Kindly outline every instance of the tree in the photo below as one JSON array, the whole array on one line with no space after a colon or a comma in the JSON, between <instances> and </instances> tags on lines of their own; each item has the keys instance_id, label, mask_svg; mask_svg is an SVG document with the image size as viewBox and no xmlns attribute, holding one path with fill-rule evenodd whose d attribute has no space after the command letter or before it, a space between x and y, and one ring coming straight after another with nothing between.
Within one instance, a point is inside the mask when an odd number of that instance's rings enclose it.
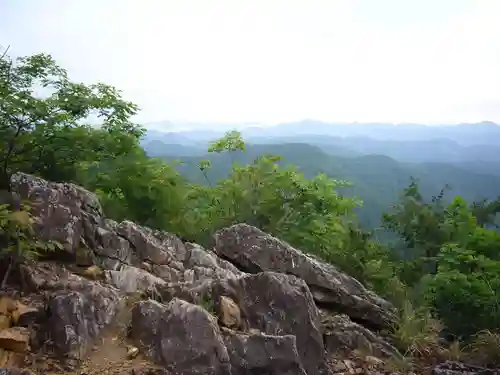
<instances>
[{"instance_id":1,"label":"tree","mask_svg":"<svg viewBox=\"0 0 500 375\"><path fill-rule=\"evenodd\" d=\"M405 249L404 257L407 261L405 265L404 280L412 286L419 281L424 274L436 272L435 258L441 247L449 238L450 234L445 225L445 209L444 198L447 187L443 188L437 196L432 197L431 202L426 202L419 189L418 181L412 179L408 187L404 190L399 202L392 207L392 212L384 214L382 218L383 227L388 230L398 235Z\"/></svg>"},{"instance_id":2,"label":"tree","mask_svg":"<svg viewBox=\"0 0 500 375\"><path fill-rule=\"evenodd\" d=\"M237 223L244 222L284 239L296 247L334 263L343 269L348 270L363 279L365 275L363 263L380 256L388 251L371 244L369 235L358 228L352 211L362 203L356 199L343 197L336 190L349 185L343 181L338 181L321 174L311 179L307 178L292 165L283 165L281 157L267 154L259 156L250 164L241 166L233 163L232 169L228 177L206 187L198 186L191 193L190 202L196 202L196 206L186 212L189 222L197 222L206 234L198 241L206 241L213 231ZM246 147L239 134L232 132L211 144L210 150L218 152L239 150L244 151ZM207 162L201 162L200 171L207 177L206 171L211 165ZM358 252L351 252L354 247Z\"/></svg>"},{"instance_id":3,"label":"tree","mask_svg":"<svg viewBox=\"0 0 500 375\"><path fill-rule=\"evenodd\" d=\"M474 202L471 205L471 209L478 222L479 225L484 226L490 226L500 228L500 226L498 223L497 216L500 212L500 198L492 201L485 199Z\"/></svg>"},{"instance_id":4,"label":"tree","mask_svg":"<svg viewBox=\"0 0 500 375\"><path fill-rule=\"evenodd\" d=\"M419 191L417 181L413 181L404 192L400 203L394 207L393 212L384 216L385 226L399 235L406 247L407 258L401 260L402 267L400 271L401 279L413 286L423 300L443 322L446 328L456 335L466 338L481 330L488 329L497 329L500 325L500 265L500 233L485 227L484 205L468 205L466 201L457 195L448 205L444 203L444 190L429 203L425 202ZM474 215L481 214L480 220Z\"/></svg>"},{"instance_id":5,"label":"tree","mask_svg":"<svg viewBox=\"0 0 500 375\"><path fill-rule=\"evenodd\" d=\"M127 219L157 229L166 230L181 234L183 230L182 223L184 204L184 196L187 192L184 181L174 167L158 159L148 158L141 149L135 153L113 159L93 163L86 166L85 170L80 177L89 189L97 191L107 215L119 221Z\"/></svg>"},{"instance_id":6,"label":"tree","mask_svg":"<svg viewBox=\"0 0 500 375\"><path fill-rule=\"evenodd\" d=\"M231 161L234 162L234 153L239 150L240 151L245 151L246 146L242 138L241 133L235 130L225 132L225 135L221 138L212 142L211 143L208 149L208 152L213 152L220 153L226 151L230 153L231 157Z\"/></svg>"},{"instance_id":7,"label":"tree","mask_svg":"<svg viewBox=\"0 0 500 375\"><path fill-rule=\"evenodd\" d=\"M143 132L142 128L130 122L130 117L137 112L137 106L122 99L120 93L114 87L100 83L87 85L70 81L65 70L56 64L50 55L40 54L12 59L5 54L0 61L0 185L5 189L9 189L9 181L11 172L18 170L39 175L52 180L73 180L80 162L100 160L125 154L133 147L137 146L137 141ZM96 116L103 121L98 129L84 123L90 115Z\"/></svg>"}]
</instances>

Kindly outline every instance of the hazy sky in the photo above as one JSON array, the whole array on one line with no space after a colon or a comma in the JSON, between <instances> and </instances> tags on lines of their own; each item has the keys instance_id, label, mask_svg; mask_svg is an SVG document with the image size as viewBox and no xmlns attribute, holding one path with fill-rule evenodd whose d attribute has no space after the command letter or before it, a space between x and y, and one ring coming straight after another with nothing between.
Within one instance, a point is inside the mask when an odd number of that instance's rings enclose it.
<instances>
[{"instance_id":1,"label":"hazy sky","mask_svg":"<svg viewBox=\"0 0 500 375\"><path fill-rule=\"evenodd\" d=\"M74 79L88 82L101 81L115 85L142 108L140 119L144 121L163 120L277 122L310 118L328 121L376 121L445 123L488 120L500 121L500 0L168 0L0 0L0 45L11 45L12 54L20 55L41 52L51 53L69 72Z\"/></svg>"}]
</instances>

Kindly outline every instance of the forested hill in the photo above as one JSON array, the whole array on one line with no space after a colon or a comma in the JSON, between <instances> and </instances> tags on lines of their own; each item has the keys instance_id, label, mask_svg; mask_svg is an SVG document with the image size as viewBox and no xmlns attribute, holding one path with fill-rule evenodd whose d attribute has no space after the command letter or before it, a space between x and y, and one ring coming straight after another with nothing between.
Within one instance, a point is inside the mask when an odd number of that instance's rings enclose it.
<instances>
[{"instance_id":1,"label":"forested hill","mask_svg":"<svg viewBox=\"0 0 500 375\"><path fill-rule=\"evenodd\" d=\"M246 152L236 152L232 155L212 153L189 156L189 148L180 146L163 148L164 158L170 160L178 160L183 162L177 167L189 181L206 184L207 180L199 169L200 160L210 160L213 167L206 171L209 181L214 182L227 177L231 170L233 160L243 165L249 164L260 155L267 154L282 156L282 164L293 164L309 178L313 177L320 173L352 183L350 187L341 189L346 195L358 197L363 201L363 207L357 211L360 221L366 229L378 226L382 215L398 198L401 192L409 183L412 177L419 180L421 190L424 196L430 197L438 194L447 183L451 188L449 197L459 195L469 201L485 198L496 199L500 192L500 176L474 172L469 169L461 168L454 165L442 163L403 163L382 155L371 155L352 157L345 157L328 154L318 147L303 143L282 143L278 144L247 144ZM153 150L157 157L161 155L159 147Z\"/></svg>"}]
</instances>

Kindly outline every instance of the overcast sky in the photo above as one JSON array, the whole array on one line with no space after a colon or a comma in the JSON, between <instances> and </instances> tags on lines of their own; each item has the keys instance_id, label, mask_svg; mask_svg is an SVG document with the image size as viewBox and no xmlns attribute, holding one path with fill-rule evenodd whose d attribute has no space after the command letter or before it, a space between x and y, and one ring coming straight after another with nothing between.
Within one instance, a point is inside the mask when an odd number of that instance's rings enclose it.
<instances>
[{"instance_id":1,"label":"overcast sky","mask_svg":"<svg viewBox=\"0 0 500 375\"><path fill-rule=\"evenodd\" d=\"M500 121L500 0L175 0L0 0L0 45L11 45L12 54L23 55L38 52L50 52L74 79L87 82L102 81L112 84L123 90L126 97L141 106L141 121L175 120L183 121L258 122L270 123L311 118L328 121L379 121L435 123L471 122L485 120Z\"/></svg>"}]
</instances>

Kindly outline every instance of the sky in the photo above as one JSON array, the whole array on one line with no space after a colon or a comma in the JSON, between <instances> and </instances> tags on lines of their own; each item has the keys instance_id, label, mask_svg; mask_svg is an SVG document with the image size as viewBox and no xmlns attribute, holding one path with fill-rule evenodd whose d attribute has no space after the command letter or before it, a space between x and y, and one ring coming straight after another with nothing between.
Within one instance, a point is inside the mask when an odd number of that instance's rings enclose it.
<instances>
[{"instance_id":1,"label":"sky","mask_svg":"<svg viewBox=\"0 0 500 375\"><path fill-rule=\"evenodd\" d=\"M39 52L50 53L74 80L90 83L100 81L114 85L123 91L123 95L140 106L139 122L157 121L224 123L242 122L268 124L305 119L332 121L442 123L475 122L485 120L500 121L500 0L169 0L0 0L0 46L10 45L11 55L26 55Z\"/></svg>"}]
</instances>

